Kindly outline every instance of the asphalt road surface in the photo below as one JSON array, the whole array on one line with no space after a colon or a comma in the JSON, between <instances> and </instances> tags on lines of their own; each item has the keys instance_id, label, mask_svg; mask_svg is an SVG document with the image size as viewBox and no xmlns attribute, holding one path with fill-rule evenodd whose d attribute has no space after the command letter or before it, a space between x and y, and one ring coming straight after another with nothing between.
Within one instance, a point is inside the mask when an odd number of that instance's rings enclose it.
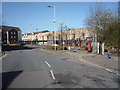
<instances>
[{"instance_id":1,"label":"asphalt road surface","mask_svg":"<svg viewBox=\"0 0 120 90\"><path fill-rule=\"evenodd\" d=\"M9 50L9 52L7 56L2 60L2 80L3 80L2 84L3 88L118 88L118 77L117 75L107 71L103 69L98 67L92 66L81 61L80 60L80 59L76 57L71 55L64 52L52 51L45 51L39 48L34 47L36 48L31 47L31 48L22 47L18 47L18 49Z\"/></svg>"}]
</instances>

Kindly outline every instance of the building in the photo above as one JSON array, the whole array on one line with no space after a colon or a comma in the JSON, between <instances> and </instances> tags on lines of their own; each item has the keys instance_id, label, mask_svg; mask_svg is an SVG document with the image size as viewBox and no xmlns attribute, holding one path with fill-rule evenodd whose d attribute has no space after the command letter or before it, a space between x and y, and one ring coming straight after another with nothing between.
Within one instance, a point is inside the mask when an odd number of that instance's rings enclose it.
<instances>
[{"instance_id":1,"label":"building","mask_svg":"<svg viewBox=\"0 0 120 90\"><path fill-rule=\"evenodd\" d=\"M22 32L18 27L8 26L3 25L1 26L0 26L2 30L2 43L5 44L12 44L15 43L13 44L17 43L22 40Z\"/></svg>"},{"instance_id":2,"label":"building","mask_svg":"<svg viewBox=\"0 0 120 90\"><path fill-rule=\"evenodd\" d=\"M49 32L48 30L45 30L40 32L35 32L22 34L22 41L24 41L24 43L30 44L31 42L35 43L36 42L40 42L38 43L42 45L43 44L47 44L47 39L48 41L47 36Z\"/></svg>"},{"instance_id":3,"label":"building","mask_svg":"<svg viewBox=\"0 0 120 90\"><path fill-rule=\"evenodd\" d=\"M59 44L60 43L62 42L63 43L64 42L67 46L69 44L74 46L78 46L79 45L88 43L91 39L92 37L93 29L89 28L83 28L79 29L72 29L61 31L57 31L56 34L56 38Z\"/></svg>"},{"instance_id":4,"label":"building","mask_svg":"<svg viewBox=\"0 0 120 90\"><path fill-rule=\"evenodd\" d=\"M72 29L61 31L51 32L47 31L37 32L22 34L22 40L27 42L30 41L35 41L40 43L40 45L50 45L54 43L54 39L55 39L57 44L60 44L64 42L67 46L68 44L75 45L79 45L88 43L91 39L92 37L93 29L89 28L83 28L81 29ZM56 40L54 37L54 32L56 35Z\"/></svg>"},{"instance_id":5,"label":"building","mask_svg":"<svg viewBox=\"0 0 120 90\"><path fill-rule=\"evenodd\" d=\"M0 26L0 57L2 54L2 30Z\"/></svg>"}]
</instances>

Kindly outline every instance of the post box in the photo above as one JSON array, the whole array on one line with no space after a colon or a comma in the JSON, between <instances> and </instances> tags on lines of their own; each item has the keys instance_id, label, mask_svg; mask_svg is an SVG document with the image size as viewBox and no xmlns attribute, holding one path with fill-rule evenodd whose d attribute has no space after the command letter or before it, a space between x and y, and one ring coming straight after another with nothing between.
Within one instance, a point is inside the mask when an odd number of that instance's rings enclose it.
<instances>
[{"instance_id":1,"label":"post box","mask_svg":"<svg viewBox=\"0 0 120 90\"><path fill-rule=\"evenodd\" d=\"M88 50L90 53L91 49L91 43L88 43Z\"/></svg>"}]
</instances>

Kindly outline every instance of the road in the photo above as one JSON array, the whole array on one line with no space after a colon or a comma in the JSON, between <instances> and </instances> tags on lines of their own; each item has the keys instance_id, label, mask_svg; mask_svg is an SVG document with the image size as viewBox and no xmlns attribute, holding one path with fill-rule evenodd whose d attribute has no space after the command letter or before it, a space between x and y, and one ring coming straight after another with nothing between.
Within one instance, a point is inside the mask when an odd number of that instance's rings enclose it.
<instances>
[{"instance_id":1,"label":"road","mask_svg":"<svg viewBox=\"0 0 120 90\"><path fill-rule=\"evenodd\" d=\"M115 74L109 72L101 68L90 65L83 62L78 58L73 55L71 55L67 53L64 51L58 52L60 51L46 51L39 48L24 48L19 47L19 49L15 50L16 49L7 51L9 52L7 56L2 60L2 72L3 88L118 88L118 76Z\"/></svg>"}]
</instances>

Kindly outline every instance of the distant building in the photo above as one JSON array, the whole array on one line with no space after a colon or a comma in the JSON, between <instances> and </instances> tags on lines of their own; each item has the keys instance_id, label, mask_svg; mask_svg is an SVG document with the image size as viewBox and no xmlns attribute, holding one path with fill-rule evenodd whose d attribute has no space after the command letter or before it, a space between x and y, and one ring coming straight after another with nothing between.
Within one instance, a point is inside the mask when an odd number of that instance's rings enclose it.
<instances>
[{"instance_id":1,"label":"distant building","mask_svg":"<svg viewBox=\"0 0 120 90\"><path fill-rule=\"evenodd\" d=\"M48 30L44 30L46 31L36 32L28 33L22 34L22 40L25 41L34 41L39 40L37 41L43 40L47 40L47 33L49 33L49 31Z\"/></svg>"},{"instance_id":2,"label":"distant building","mask_svg":"<svg viewBox=\"0 0 120 90\"><path fill-rule=\"evenodd\" d=\"M27 42L33 41L33 42L37 41L41 43L42 44L46 44L47 42L47 36L49 32L48 30L46 30L39 32L35 32L22 34L22 41Z\"/></svg>"},{"instance_id":3,"label":"distant building","mask_svg":"<svg viewBox=\"0 0 120 90\"><path fill-rule=\"evenodd\" d=\"M51 32L47 31L35 32L30 33L22 34L22 41L27 42L31 43L30 42L30 41L35 42L39 42L41 46L42 45L52 45L54 43L54 39L55 39L57 44L60 44L64 42L65 45L69 45L67 44L74 45L79 45L86 44L91 41L93 30L92 28L83 28L81 29L75 29L65 30L61 32L62 31ZM54 37L54 33L56 33L56 40Z\"/></svg>"},{"instance_id":4,"label":"distant building","mask_svg":"<svg viewBox=\"0 0 120 90\"><path fill-rule=\"evenodd\" d=\"M18 28L20 27L7 26L4 25L0 26L0 27L2 30L2 43L4 44L8 44L17 43L22 40L22 31Z\"/></svg>"},{"instance_id":5,"label":"distant building","mask_svg":"<svg viewBox=\"0 0 120 90\"><path fill-rule=\"evenodd\" d=\"M2 31L0 26L0 57L2 54Z\"/></svg>"}]
</instances>

